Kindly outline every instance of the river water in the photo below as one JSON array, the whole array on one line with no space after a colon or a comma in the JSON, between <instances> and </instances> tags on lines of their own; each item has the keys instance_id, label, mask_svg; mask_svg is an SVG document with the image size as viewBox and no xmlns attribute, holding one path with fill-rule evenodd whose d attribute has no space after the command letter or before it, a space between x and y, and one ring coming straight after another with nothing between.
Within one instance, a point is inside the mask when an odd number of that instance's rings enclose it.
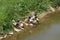
<instances>
[{"instance_id":1,"label":"river water","mask_svg":"<svg viewBox=\"0 0 60 40\"><path fill-rule=\"evenodd\" d=\"M54 13L53 13L46 16L42 19L40 24L37 24L39 25L34 28L32 28L28 30L26 32L26 30L21 33L22 32L18 33L17 33L10 37L8 37L2 40L60 40L60 12L59 11ZM33 32L31 34L29 31L30 30Z\"/></svg>"},{"instance_id":2,"label":"river water","mask_svg":"<svg viewBox=\"0 0 60 40\"><path fill-rule=\"evenodd\" d=\"M25 40L60 40L60 23L54 23L56 24L51 24L49 29L42 30L44 31L41 33L39 33L36 35L31 36L26 38Z\"/></svg>"}]
</instances>

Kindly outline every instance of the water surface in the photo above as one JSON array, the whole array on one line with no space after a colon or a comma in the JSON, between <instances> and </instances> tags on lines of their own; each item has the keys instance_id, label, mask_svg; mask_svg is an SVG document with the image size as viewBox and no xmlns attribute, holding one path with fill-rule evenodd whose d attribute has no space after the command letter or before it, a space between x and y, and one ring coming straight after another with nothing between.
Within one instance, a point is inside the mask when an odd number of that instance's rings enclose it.
<instances>
[{"instance_id":1,"label":"water surface","mask_svg":"<svg viewBox=\"0 0 60 40\"><path fill-rule=\"evenodd\" d=\"M56 24L51 24L49 29L42 30L44 31L40 33L39 33L36 35L31 36L26 38L25 40L60 40L60 23L54 23Z\"/></svg>"}]
</instances>

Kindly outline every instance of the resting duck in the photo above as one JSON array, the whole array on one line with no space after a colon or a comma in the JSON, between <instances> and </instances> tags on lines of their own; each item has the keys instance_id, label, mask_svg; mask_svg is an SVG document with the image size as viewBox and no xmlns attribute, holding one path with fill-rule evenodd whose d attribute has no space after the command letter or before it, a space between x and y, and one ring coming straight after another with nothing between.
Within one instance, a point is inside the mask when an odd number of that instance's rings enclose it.
<instances>
[{"instance_id":1,"label":"resting duck","mask_svg":"<svg viewBox=\"0 0 60 40\"><path fill-rule=\"evenodd\" d=\"M38 23L39 18L38 20L37 15L38 14L34 14L29 20L29 22L34 24Z\"/></svg>"},{"instance_id":2,"label":"resting duck","mask_svg":"<svg viewBox=\"0 0 60 40\"><path fill-rule=\"evenodd\" d=\"M24 25L23 24L20 20L18 21L13 20L14 30L18 32L22 30L20 29L24 29Z\"/></svg>"},{"instance_id":3,"label":"resting duck","mask_svg":"<svg viewBox=\"0 0 60 40\"><path fill-rule=\"evenodd\" d=\"M26 20L25 18L25 22L30 23L31 26L33 26L33 25L38 23L39 19L38 20L37 14L31 14Z\"/></svg>"}]
</instances>

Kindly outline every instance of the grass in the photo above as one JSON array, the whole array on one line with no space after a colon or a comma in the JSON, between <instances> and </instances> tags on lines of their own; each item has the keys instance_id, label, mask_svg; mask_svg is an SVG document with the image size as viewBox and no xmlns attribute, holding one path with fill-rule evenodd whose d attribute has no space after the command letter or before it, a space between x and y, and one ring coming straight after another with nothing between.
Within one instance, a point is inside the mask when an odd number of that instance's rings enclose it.
<instances>
[{"instance_id":1,"label":"grass","mask_svg":"<svg viewBox=\"0 0 60 40\"><path fill-rule=\"evenodd\" d=\"M29 12L33 11L38 13L38 12L41 12L47 9L47 8L49 8L50 2L49 0L0 0L0 27L1 29L0 29L0 32L6 33L5 32L9 32L10 30L13 30L12 21L13 19L24 18L29 15ZM1 31L1 30L3 30ZM9 31L8 31L9 30Z\"/></svg>"},{"instance_id":2,"label":"grass","mask_svg":"<svg viewBox=\"0 0 60 40\"><path fill-rule=\"evenodd\" d=\"M12 21L14 19L22 18L20 19L25 18L27 17L25 16L28 16L31 11L33 11L37 13L43 12L44 11L48 9L50 5L51 6L53 3L54 6L57 5L55 6L60 5L59 1L60 2L59 0L57 0L53 1L54 0L0 0L0 33L7 33L12 30L13 32L13 28ZM52 1L52 4L51 3Z\"/></svg>"}]
</instances>

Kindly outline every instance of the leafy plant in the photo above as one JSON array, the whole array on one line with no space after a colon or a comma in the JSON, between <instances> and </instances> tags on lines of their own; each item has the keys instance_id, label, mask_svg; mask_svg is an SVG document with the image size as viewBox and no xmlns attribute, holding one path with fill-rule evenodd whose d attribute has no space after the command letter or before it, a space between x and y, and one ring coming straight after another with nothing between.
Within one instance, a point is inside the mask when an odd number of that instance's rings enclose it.
<instances>
[{"instance_id":1,"label":"leafy plant","mask_svg":"<svg viewBox=\"0 0 60 40\"><path fill-rule=\"evenodd\" d=\"M12 30L13 30L12 21L13 19L24 18L28 15L29 15L29 12L33 11L37 12L41 12L49 8L50 2L50 0L1 0L0 3L0 31L4 33L6 33Z\"/></svg>"},{"instance_id":2,"label":"leafy plant","mask_svg":"<svg viewBox=\"0 0 60 40\"><path fill-rule=\"evenodd\" d=\"M52 2L52 6L55 7L60 6L60 0L49 0Z\"/></svg>"}]
</instances>

